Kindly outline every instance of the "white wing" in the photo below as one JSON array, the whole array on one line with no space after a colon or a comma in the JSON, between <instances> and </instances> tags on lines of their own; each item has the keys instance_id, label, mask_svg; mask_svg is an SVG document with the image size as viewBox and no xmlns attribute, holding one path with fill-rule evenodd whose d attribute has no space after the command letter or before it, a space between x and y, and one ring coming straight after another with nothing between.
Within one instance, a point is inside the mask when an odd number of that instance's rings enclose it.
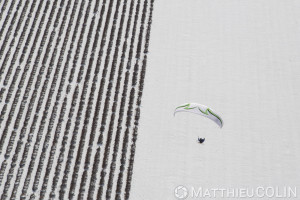
<instances>
[{"instance_id":1,"label":"white wing","mask_svg":"<svg viewBox=\"0 0 300 200\"><path fill-rule=\"evenodd\" d=\"M177 112L187 112L196 114L201 115L210 119L219 125L219 126L221 129L223 125L223 121L219 115L218 115L211 109L206 106L200 104L194 103L187 103L182 105L181 105L176 108L174 112L174 116Z\"/></svg>"}]
</instances>

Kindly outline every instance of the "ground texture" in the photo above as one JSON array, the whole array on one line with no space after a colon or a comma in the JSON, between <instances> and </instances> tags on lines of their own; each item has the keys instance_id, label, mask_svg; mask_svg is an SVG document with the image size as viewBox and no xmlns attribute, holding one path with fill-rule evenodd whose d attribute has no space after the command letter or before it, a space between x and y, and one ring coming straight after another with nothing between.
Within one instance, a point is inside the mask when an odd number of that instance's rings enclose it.
<instances>
[{"instance_id":1,"label":"ground texture","mask_svg":"<svg viewBox=\"0 0 300 200\"><path fill-rule=\"evenodd\" d=\"M0 6L0 119L0 199L128 199L130 195L134 161L140 114L140 109L145 77L154 0L49 0L45 1L23 0L2 0Z\"/></svg>"}]
</instances>

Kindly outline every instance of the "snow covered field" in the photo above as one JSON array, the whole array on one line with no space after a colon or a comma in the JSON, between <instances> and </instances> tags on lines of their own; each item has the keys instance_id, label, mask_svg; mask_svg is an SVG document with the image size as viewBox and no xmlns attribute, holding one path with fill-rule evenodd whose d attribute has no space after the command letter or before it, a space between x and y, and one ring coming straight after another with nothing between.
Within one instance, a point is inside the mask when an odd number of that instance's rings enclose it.
<instances>
[{"instance_id":1,"label":"snow covered field","mask_svg":"<svg viewBox=\"0 0 300 200\"><path fill-rule=\"evenodd\" d=\"M235 188L280 187L282 191L284 187L297 188L297 199L300 199L300 95L299 91L300 81L300 2L293 0L249 0L245 1L235 0L164 0L155 2L149 55L142 106L132 185L131 198L135 200L168 199L176 199L174 189L181 184L188 189L188 199L192 199L191 188L215 189L220 188L231 189ZM225 121L222 129L208 119L184 112L173 117L174 107L187 102L195 102L209 106L217 112ZM197 143L197 136L207 138L203 146ZM216 199L241 199L236 197L221 198L220 194ZM259 199L276 199L265 196Z\"/></svg>"},{"instance_id":2,"label":"snow covered field","mask_svg":"<svg viewBox=\"0 0 300 200\"><path fill-rule=\"evenodd\" d=\"M232 194L232 189L239 191L260 188L268 191L260 191L261 199L275 199L267 197L273 189L285 200L284 188L291 188L300 199L300 122L300 95L299 91L300 79L300 2L294 0L88 0L1 0L0 8L0 199L122 199L145 200L200 199L241 199L243 194ZM221 116L224 122L222 129L208 119L187 113L172 115L177 106L188 102L195 102L209 106ZM197 144L197 137L206 137L205 144ZM224 196L220 197L220 189L226 190ZM219 188L217 197L211 192Z\"/></svg>"},{"instance_id":3,"label":"snow covered field","mask_svg":"<svg viewBox=\"0 0 300 200\"><path fill-rule=\"evenodd\" d=\"M0 2L0 126L0 199L129 199L133 169L137 131L140 115L140 108L145 76L154 0L49 0L45 1L25 0L5 0Z\"/></svg>"}]
</instances>

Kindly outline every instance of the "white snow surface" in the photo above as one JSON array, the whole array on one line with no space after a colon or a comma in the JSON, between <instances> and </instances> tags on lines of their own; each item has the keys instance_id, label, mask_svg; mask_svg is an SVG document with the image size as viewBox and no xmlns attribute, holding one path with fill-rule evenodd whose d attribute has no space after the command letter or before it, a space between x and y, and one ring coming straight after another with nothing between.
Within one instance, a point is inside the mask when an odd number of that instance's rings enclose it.
<instances>
[{"instance_id":1,"label":"white snow surface","mask_svg":"<svg viewBox=\"0 0 300 200\"><path fill-rule=\"evenodd\" d=\"M155 2L149 54L148 59L140 122L131 192L131 199L141 200L162 199L175 199L174 190L179 184L189 188L245 188L268 187L296 187L300 193L300 122L300 95L299 91L300 79L300 11L300 1L292 0L249 0L245 1L235 0L165 0ZM186 102L195 102L209 106L222 116L225 125L221 129L208 119L188 113L173 116L174 108ZM197 143L197 136L207 138L203 145ZM187 199L193 199L190 193Z\"/></svg>"}]
</instances>

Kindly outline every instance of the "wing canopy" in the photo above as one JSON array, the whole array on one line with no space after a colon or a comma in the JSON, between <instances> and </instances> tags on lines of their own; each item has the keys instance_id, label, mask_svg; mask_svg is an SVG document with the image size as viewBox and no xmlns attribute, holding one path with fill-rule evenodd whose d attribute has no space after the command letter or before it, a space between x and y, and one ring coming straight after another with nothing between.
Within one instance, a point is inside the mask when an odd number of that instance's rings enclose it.
<instances>
[{"instance_id":1,"label":"wing canopy","mask_svg":"<svg viewBox=\"0 0 300 200\"><path fill-rule=\"evenodd\" d=\"M174 112L174 117L177 112L187 112L196 114L201 115L210 119L216 123L221 129L223 126L223 121L220 116L216 114L213 110L204 105L199 104L195 103L188 103L181 105L176 108Z\"/></svg>"}]
</instances>

